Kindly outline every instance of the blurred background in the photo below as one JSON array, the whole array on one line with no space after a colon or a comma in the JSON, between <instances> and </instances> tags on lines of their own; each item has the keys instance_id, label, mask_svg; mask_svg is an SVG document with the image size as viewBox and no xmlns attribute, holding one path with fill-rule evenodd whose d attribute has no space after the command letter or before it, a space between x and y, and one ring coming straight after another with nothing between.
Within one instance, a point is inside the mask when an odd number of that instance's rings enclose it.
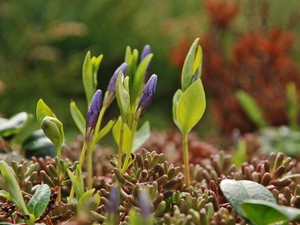
<instances>
[{"instance_id":1,"label":"blurred background","mask_svg":"<svg viewBox=\"0 0 300 225\"><path fill-rule=\"evenodd\" d=\"M115 69L123 62L126 46L142 51L144 45L151 44L153 55L151 72L159 76L157 91L155 98L143 119L151 121L151 126L158 130L174 128L171 109L173 95L180 86L180 74L184 59L189 48L194 39L199 37L203 51L203 67L202 78L207 96L207 109L203 118L194 130L202 135L231 133L234 128L238 128L243 132L255 131L259 126L249 118L237 98L236 91L243 90L256 100L269 126L288 124L288 116L286 110L286 88L289 81L299 87L300 83L299 52L300 12L300 0L191 0L187 1L177 0L121 1L101 0L77 1L53 0L49 1L39 0L6 1L0 0L0 114L7 118L19 112L24 111L35 114L36 102L41 98L47 103L64 124L66 132L71 136L75 126L69 111L70 100L74 99L83 112L86 107L84 92L81 80L82 65L86 53L90 50L93 56L104 55L99 71L99 88L106 90L108 82ZM117 116L118 111L115 104L106 115L107 120Z\"/></svg>"}]
</instances>

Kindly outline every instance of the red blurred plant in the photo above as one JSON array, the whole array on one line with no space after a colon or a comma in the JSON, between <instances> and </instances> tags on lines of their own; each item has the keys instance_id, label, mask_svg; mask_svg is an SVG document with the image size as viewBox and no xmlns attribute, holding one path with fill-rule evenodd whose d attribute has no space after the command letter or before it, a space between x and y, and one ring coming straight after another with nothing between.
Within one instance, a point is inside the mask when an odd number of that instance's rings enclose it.
<instances>
[{"instance_id":1,"label":"red blurred plant","mask_svg":"<svg viewBox=\"0 0 300 225\"><path fill-rule=\"evenodd\" d=\"M234 128L238 128L243 132L256 130L257 126L250 120L242 108L235 95L236 91L241 89L246 92L255 99L262 110L266 119L270 125L277 125L287 124L287 116L285 112L286 96L286 84L290 81L295 82L296 86L300 86L300 74L292 55L292 48L295 40L295 36L292 32L273 27L268 28L266 32L261 30L249 32L235 37L235 41L230 48L229 52L224 50L228 48L220 43L224 43L224 32L228 31L228 27L238 13L239 5L237 1L217 0L207 0L205 5L211 22L213 26L211 30L204 36L200 40L203 51L203 73L202 78L205 89L209 99L211 113L213 122L218 129L223 132L230 133ZM183 58L180 62L180 55L185 55L189 45L186 36L179 41L179 45L172 50L171 55L171 61L176 66L181 67L183 63Z\"/></svg>"}]
</instances>

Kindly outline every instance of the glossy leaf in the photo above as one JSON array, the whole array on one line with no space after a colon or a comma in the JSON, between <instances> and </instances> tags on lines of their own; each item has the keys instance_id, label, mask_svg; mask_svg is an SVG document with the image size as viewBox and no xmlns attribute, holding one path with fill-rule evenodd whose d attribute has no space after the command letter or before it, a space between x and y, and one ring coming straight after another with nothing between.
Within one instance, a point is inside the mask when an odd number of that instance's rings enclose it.
<instances>
[{"instance_id":1,"label":"glossy leaf","mask_svg":"<svg viewBox=\"0 0 300 225\"><path fill-rule=\"evenodd\" d=\"M198 63L195 64L195 67L194 64L196 54L197 46L198 46L199 38L197 38L193 43L188 52L186 57L184 63L182 70L181 79L182 90L184 93L186 89L191 85L193 76L194 75L193 70L193 68L194 66L195 68Z\"/></svg>"},{"instance_id":2,"label":"glossy leaf","mask_svg":"<svg viewBox=\"0 0 300 225\"><path fill-rule=\"evenodd\" d=\"M42 123L43 119L47 116L56 118L55 114L52 111L45 103L42 99L40 99L37 104L36 112L36 116L39 123L40 124Z\"/></svg>"},{"instance_id":3,"label":"glossy leaf","mask_svg":"<svg viewBox=\"0 0 300 225\"><path fill-rule=\"evenodd\" d=\"M131 152L130 146L131 130L127 124L125 122L124 127L123 145L123 152ZM119 145L120 137L120 133L122 121L120 117L119 117L117 121L113 127L112 131L115 142Z\"/></svg>"},{"instance_id":4,"label":"glossy leaf","mask_svg":"<svg viewBox=\"0 0 300 225\"><path fill-rule=\"evenodd\" d=\"M71 101L70 106L70 111L73 119L75 123L82 135L84 135L85 131L85 126L86 122L84 117L76 105L77 104L73 101Z\"/></svg>"},{"instance_id":5,"label":"glossy leaf","mask_svg":"<svg viewBox=\"0 0 300 225\"><path fill-rule=\"evenodd\" d=\"M279 205L275 203L261 200L255 200L251 199L253 200L247 200L243 201L242 205L242 209L244 214L248 219L250 221L254 224L258 225L281 224L289 222L295 220L300 219L300 210L296 208Z\"/></svg>"},{"instance_id":6,"label":"glossy leaf","mask_svg":"<svg viewBox=\"0 0 300 225\"><path fill-rule=\"evenodd\" d=\"M29 201L27 205L27 208L30 214L33 214L36 219L40 217L47 207L48 204L50 199L51 191L48 185L46 184L43 184L39 185L31 199Z\"/></svg>"},{"instance_id":7,"label":"glossy leaf","mask_svg":"<svg viewBox=\"0 0 300 225\"><path fill-rule=\"evenodd\" d=\"M32 117L32 115L25 112L20 112L9 119L4 121L0 123L0 136L6 137L9 136L14 135L18 133L28 124Z\"/></svg>"},{"instance_id":8,"label":"glossy leaf","mask_svg":"<svg viewBox=\"0 0 300 225\"><path fill-rule=\"evenodd\" d=\"M145 121L143 125L137 130L135 134L133 148L132 147L132 152L135 152L137 150L149 139L150 135L150 125L149 121Z\"/></svg>"},{"instance_id":9,"label":"glossy leaf","mask_svg":"<svg viewBox=\"0 0 300 225\"><path fill-rule=\"evenodd\" d=\"M227 179L221 181L220 187L223 193L226 198L237 212L239 214L244 218L246 218L241 207L242 202L246 200L253 199L264 200L272 203L276 203L276 200L272 193L265 187L255 182L246 180L241 180L239 181Z\"/></svg>"},{"instance_id":10,"label":"glossy leaf","mask_svg":"<svg viewBox=\"0 0 300 225\"><path fill-rule=\"evenodd\" d=\"M177 110L179 100L183 93L181 89L178 89L175 93L173 97L172 108L172 110L173 120L177 127L180 128L179 123L178 125Z\"/></svg>"},{"instance_id":11,"label":"glossy leaf","mask_svg":"<svg viewBox=\"0 0 300 225\"><path fill-rule=\"evenodd\" d=\"M100 131L94 138L95 138L95 143L96 143L101 139L108 134L114 125L116 121L114 120L110 120Z\"/></svg>"},{"instance_id":12,"label":"glossy leaf","mask_svg":"<svg viewBox=\"0 0 300 225\"><path fill-rule=\"evenodd\" d=\"M178 102L176 111L178 123L180 129L182 133L186 134L189 133L192 128L196 125L203 115L204 111L205 111L206 103L205 94L202 83L200 79L198 79L198 80L188 87L188 88L181 96Z\"/></svg>"},{"instance_id":13,"label":"glossy leaf","mask_svg":"<svg viewBox=\"0 0 300 225\"><path fill-rule=\"evenodd\" d=\"M130 98L131 104L134 104L139 96L140 96L144 86L144 80L145 74L147 70L149 63L150 63L153 56L153 54L151 53L144 58L138 66L135 73L133 80L130 82L132 82L132 86L130 88Z\"/></svg>"},{"instance_id":14,"label":"glossy leaf","mask_svg":"<svg viewBox=\"0 0 300 225\"><path fill-rule=\"evenodd\" d=\"M13 170L6 162L2 161L0 161L0 167L1 173L5 181L6 186L6 190L7 190L11 197L11 200L17 207L21 212L24 215L29 215L29 213L25 204L22 193L16 178L15 176L16 176Z\"/></svg>"},{"instance_id":15,"label":"glossy leaf","mask_svg":"<svg viewBox=\"0 0 300 225\"><path fill-rule=\"evenodd\" d=\"M130 98L128 88L128 78L130 77L126 77L124 80L124 76L122 72L120 72L117 79L116 90L116 97L118 106L120 110L122 120L123 120L124 123L127 119L130 111Z\"/></svg>"}]
</instances>

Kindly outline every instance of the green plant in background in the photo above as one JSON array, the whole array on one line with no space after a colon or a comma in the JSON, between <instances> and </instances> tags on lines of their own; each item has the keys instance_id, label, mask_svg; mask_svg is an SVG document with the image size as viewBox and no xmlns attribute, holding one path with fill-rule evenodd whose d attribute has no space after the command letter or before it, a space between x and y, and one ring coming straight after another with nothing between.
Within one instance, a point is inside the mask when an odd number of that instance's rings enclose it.
<instances>
[{"instance_id":1,"label":"green plant in background","mask_svg":"<svg viewBox=\"0 0 300 225\"><path fill-rule=\"evenodd\" d=\"M236 91L236 95L237 99L243 108L247 115L255 124L258 128L261 128L269 126L265 118L262 111L256 102L250 95L245 92L241 90L237 92Z\"/></svg>"},{"instance_id":2,"label":"green plant in background","mask_svg":"<svg viewBox=\"0 0 300 225\"><path fill-rule=\"evenodd\" d=\"M268 125L268 121L264 117L262 111L254 99L249 95L245 92L241 90L236 93L236 97L246 113L256 125L256 126L260 128L258 132L260 137L261 148L264 152L269 153L276 151L277 152L283 152L289 155L293 155L297 154L300 144L300 133L298 130L299 125L298 124L299 110L297 92L295 84L296 83L290 82L286 86L286 107L285 109L288 116L289 122L289 126L271 127Z\"/></svg>"},{"instance_id":3,"label":"green plant in background","mask_svg":"<svg viewBox=\"0 0 300 225\"><path fill-rule=\"evenodd\" d=\"M296 84L293 82L288 82L286 86L286 109L289 120L289 127L290 125L291 129L296 130L299 128L298 122L299 112L299 104L297 95L297 91Z\"/></svg>"},{"instance_id":4,"label":"green plant in background","mask_svg":"<svg viewBox=\"0 0 300 225\"><path fill-rule=\"evenodd\" d=\"M202 51L200 46L198 45L199 39L196 39L192 45L186 57L182 71L181 78L181 89L178 89L174 95L173 100L173 107L172 109L174 122L180 130L183 136L183 142L182 140L183 149L184 169L185 179L185 183L188 188L190 184L190 178L188 148L188 134L191 130L198 122L201 118L204 112L206 105L205 95L202 83L200 77L201 77L202 61Z\"/></svg>"}]
</instances>

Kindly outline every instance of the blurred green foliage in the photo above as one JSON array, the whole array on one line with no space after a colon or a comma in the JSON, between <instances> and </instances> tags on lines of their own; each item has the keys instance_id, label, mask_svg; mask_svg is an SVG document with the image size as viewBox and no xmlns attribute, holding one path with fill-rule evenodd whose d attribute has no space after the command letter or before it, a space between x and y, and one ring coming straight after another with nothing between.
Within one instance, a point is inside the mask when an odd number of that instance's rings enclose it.
<instances>
[{"instance_id":1,"label":"blurred green foliage","mask_svg":"<svg viewBox=\"0 0 300 225\"><path fill-rule=\"evenodd\" d=\"M175 44L176 38L191 27L198 29L202 11L200 2L196 1L185 2L179 1L146 1L142 3L138 1L114 1L106 0L76 1L72 2L57 0L47 1L23 0L21 1L0 1L0 8L0 94L0 112L7 116L12 115L22 110L33 113L38 99L41 98L48 102L55 110L64 123L68 125L73 124L69 112L69 103L72 98L76 99L79 107L84 108L84 90L81 84L82 63L85 55L89 49L93 55L103 54L104 58L99 70L99 88L105 89L110 78L117 66L124 61L124 51L127 45L141 50L145 44L150 44L154 53L152 71L157 71L160 81L155 101L157 105L169 105L170 111L157 109L152 112L169 114L171 124L171 97L179 81L179 73L170 65L168 56L170 47ZM163 119L156 124L165 124Z\"/></svg>"},{"instance_id":2,"label":"blurred green foliage","mask_svg":"<svg viewBox=\"0 0 300 225\"><path fill-rule=\"evenodd\" d=\"M0 111L5 117L9 117L21 111L34 113L37 100L43 98L61 119L66 126L74 126L69 110L70 99L75 99L79 108L84 109L85 105L84 89L81 84L82 63L85 55L89 49L93 55L103 54L104 57L99 70L99 89L105 89L110 78L114 71L124 60L124 50L128 45L141 51L145 44L150 44L154 54L151 72L155 71L159 77L157 92L151 108L143 120L149 119L154 126L161 128L172 125L171 111L173 94L180 83L180 70L170 64L170 51L184 34L192 40L201 35L207 30L211 28L204 7L206 1L202 0L180 1L182 0L148 1L119 1L103 0L77 1L53 0L49 1L24 0L20 1L0 1ZM274 24L279 26L283 24L288 29L296 29L299 24L295 22L300 15L294 12L299 4L299 0L290 0L288 5L285 0L272 1L269 15L263 15L258 5L271 0L259 1L244 0L242 3L239 15L230 29L236 32L227 32L226 43L220 43L225 46L233 39L229 36L252 30L263 16ZM116 105L108 114L109 118L117 116ZM155 120L151 120L152 115L155 115Z\"/></svg>"}]
</instances>

